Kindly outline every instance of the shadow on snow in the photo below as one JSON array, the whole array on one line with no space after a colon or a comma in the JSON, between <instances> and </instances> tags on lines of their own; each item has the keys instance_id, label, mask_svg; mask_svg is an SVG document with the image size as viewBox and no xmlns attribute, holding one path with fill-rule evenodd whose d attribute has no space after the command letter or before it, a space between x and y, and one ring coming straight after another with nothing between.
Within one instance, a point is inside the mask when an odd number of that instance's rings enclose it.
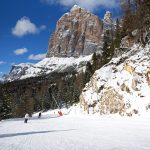
<instances>
[{"instance_id":1,"label":"shadow on snow","mask_svg":"<svg viewBox=\"0 0 150 150\"><path fill-rule=\"evenodd\" d=\"M31 132L19 133L5 134L0 134L0 138L12 137L16 136L20 136L34 134L41 134L53 132L64 132L73 130L77 130L75 129L67 129L65 130L57 130L47 131L43 131L33 132L35 131Z\"/></svg>"}]
</instances>

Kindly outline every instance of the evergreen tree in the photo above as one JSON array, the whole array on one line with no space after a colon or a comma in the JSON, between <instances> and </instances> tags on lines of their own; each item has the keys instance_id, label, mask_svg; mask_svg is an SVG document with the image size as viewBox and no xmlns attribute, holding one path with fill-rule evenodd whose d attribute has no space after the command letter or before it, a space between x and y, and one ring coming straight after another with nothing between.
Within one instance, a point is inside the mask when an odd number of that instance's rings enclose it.
<instances>
[{"instance_id":1,"label":"evergreen tree","mask_svg":"<svg viewBox=\"0 0 150 150\"><path fill-rule=\"evenodd\" d=\"M103 54L103 58L104 64L108 62L109 62L109 59L110 61L114 53L114 41L112 40L108 40L106 36L106 38L104 37L103 51L104 53Z\"/></svg>"},{"instance_id":2,"label":"evergreen tree","mask_svg":"<svg viewBox=\"0 0 150 150\"><path fill-rule=\"evenodd\" d=\"M10 93L5 90L1 89L0 90L0 120L3 119L4 119L8 118L12 116L11 110L12 110L11 100L10 97L9 93L10 95Z\"/></svg>"},{"instance_id":3,"label":"evergreen tree","mask_svg":"<svg viewBox=\"0 0 150 150\"><path fill-rule=\"evenodd\" d=\"M94 52L92 56L92 75L98 68L98 62L96 52Z\"/></svg>"},{"instance_id":4,"label":"evergreen tree","mask_svg":"<svg viewBox=\"0 0 150 150\"><path fill-rule=\"evenodd\" d=\"M121 39L122 39L121 34L121 29L120 24L118 18L116 21L116 29L114 37L114 46L115 48L119 48L120 47Z\"/></svg>"},{"instance_id":5,"label":"evergreen tree","mask_svg":"<svg viewBox=\"0 0 150 150\"><path fill-rule=\"evenodd\" d=\"M136 29L138 29L139 33L139 40L144 46L145 44L145 39L144 34L149 32L150 24L150 1L148 0L121 0L121 5L124 11L123 24L123 31L125 31L125 34L129 36L130 37L132 37L132 31Z\"/></svg>"},{"instance_id":6,"label":"evergreen tree","mask_svg":"<svg viewBox=\"0 0 150 150\"><path fill-rule=\"evenodd\" d=\"M150 1L149 0L145 0L141 1L142 0L136 0L137 5L137 9L136 13L137 17L136 21L138 21L140 28L144 27L148 28L146 27L150 27Z\"/></svg>"},{"instance_id":7,"label":"evergreen tree","mask_svg":"<svg viewBox=\"0 0 150 150\"><path fill-rule=\"evenodd\" d=\"M90 62L87 62L86 66L85 77L85 83L84 81L85 85L88 81L89 83L90 78L93 74L93 71L92 66Z\"/></svg>"},{"instance_id":8,"label":"evergreen tree","mask_svg":"<svg viewBox=\"0 0 150 150\"><path fill-rule=\"evenodd\" d=\"M126 36L127 35L130 37L132 37L132 32L135 28L135 24L136 26L135 21L135 0L121 0L121 6L124 13L123 20L123 30Z\"/></svg>"}]
</instances>

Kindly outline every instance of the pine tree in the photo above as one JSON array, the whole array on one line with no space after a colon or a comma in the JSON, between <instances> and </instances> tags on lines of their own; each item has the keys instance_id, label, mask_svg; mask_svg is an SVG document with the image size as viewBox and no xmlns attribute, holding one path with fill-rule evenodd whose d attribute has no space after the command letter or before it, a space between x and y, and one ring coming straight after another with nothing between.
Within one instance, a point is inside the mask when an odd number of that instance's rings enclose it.
<instances>
[{"instance_id":1,"label":"pine tree","mask_svg":"<svg viewBox=\"0 0 150 150\"><path fill-rule=\"evenodd\" d=\"M114 46L115 48L119 48L120 47L121 39L122 38L121 35L121 30L119 21L117 18L116 23L116 29L114 37Z\"/></svg>"},{"instance_id":2,"label":"pine tree","mask_svg":"<svg viewBox=\"0 0 150 150\"><path fill-rule=\"evenodd\" d=\"M142 0L144 1L139 4L140 5L139 8L140 13L141 17L142 23L143 24L145 28L149 30L150 26L150 1L148 0Z\"/></svg>"},{"instance_id":3,"label":"pine tree","mask_svg":"<svg viewBox=\"0 0 150 150\"><path fill-rule=\"evenodd\" d=\"M146 44L144 34L149 32L150 24L150 1L148 0L121 0L121 5L124 11L123 26L123 31L125 31L126 32L124 33L130 37L132 37L132 31L136 29L138 29L139 33L139 41L144 45Z\"/></svg>"},{"instance_id":4,"label":"pine tree","mask_svg":"<svg viewBox=\"0 0 150 150\"><path fill-rule=\"evenodd\" d=\"M10 97L10 93L5 90L1 89L0 90L0 120L3 119L10 118L12 115L11 111L12 109L11 101Z\"/></svg>"},{"instance_id":5,"label":"pine tree","mask_svg":"<svg viewBox=\"0 0 150 150\"><path fill-rule=\"evenodd\" d=\"M90 78L93 74L93 71L92 66L90 62L87 62L86 66L85 77L85 83L84 81L85 85L88 81L89 83Z\"/></svg>"},{"instance_id":6,"label":"pine tree","mask_svg":"<svg viewBox=\"0 0 150 150\"><path fill-rule=\"evenodd\" d=\"M94 52L92 56L92 75L98 68L98 62L96 52Z\"/></svg>"},{"instance_id":7,"label":"pine tree","mask_svg":"<svg viewBox=\"0 0 150 150\"><path fill-rule=\"evenodd\" d=\"M127 35L130 37L132 37L132 32L135 28L135 12L134 14L135 6L135 0L121 0L121 6L123 10L124 14L123 19L123 30L126 36Z\"/></svg>"},{"instance_id":8,"label":"pine tree","mask_svg":"<svg viewBox=\"0 0 150 150\"><path fill-rule=\"evenodd\" d=\"M107 40L107 36L105 39L104 37L103 51L103 58L104 64L109 62L109 59L110 61L114 53L114 41L113 40L109 41L111 40Z\"/></svg>"}]
</instances>

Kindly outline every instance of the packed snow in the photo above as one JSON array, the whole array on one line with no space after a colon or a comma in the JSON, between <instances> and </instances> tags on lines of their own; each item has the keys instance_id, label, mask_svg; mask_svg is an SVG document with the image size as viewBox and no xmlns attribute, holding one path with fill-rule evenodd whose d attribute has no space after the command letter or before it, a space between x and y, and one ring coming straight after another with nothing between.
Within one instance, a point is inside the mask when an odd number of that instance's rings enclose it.
<instances>
[{"instance_id":1,"label":"packed snow","mask_svg":"<svg viewBox=\"0 0 150 150\"><path fill-rule=\"evenodd\" d=\"M24 123L24 119L15 119L5 120L0 122L0 149L3 150L150 150L150 113L144 114L143 116L125 117L121 117L117 115L100 116L98 115L87 115L82 113L78 106L74 106L72 109L66 110L62 110L63 114L65 111L66 115L59 117L56 110L43 113L40 119L38 119L38 114L35 114L31 119L30 117L27 124Z\"/></svg>"}]
</instances>

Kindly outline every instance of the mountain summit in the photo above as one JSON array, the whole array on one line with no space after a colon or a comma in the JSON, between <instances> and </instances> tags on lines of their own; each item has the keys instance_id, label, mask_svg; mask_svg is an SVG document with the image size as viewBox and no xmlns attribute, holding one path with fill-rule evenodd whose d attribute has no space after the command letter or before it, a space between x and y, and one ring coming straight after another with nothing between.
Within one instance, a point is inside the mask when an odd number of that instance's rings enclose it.
<instances>
[{"instance_id":1,"label":"mountain summit","mask_svg":"<svg viewBox=\"0 0 150 150\"><path fill-rule=\"evenodd\" d=\"M80 9L84 9L82 8L78 5L75 4L71 9L70 11L74 11Z\"/></svg>"},{"instance_id":2,"label":"mountain summit","mask_svg":"<svg viewBox=\"0 0 150 150\"><path fill-rule=\"evenodd\" d=\"M95 15L77 5L75 5L71 8L70 12L66 13L59 19L57 23L55 32L52 35L49 41L49 43L47 57L55 56L62 57L67 56L65 57L73 56L77 57L81 55L87 55L91 54L96 51L100 50L102 45L101 42L102 42L101 37L103 29L102 28L102 21Z\"/></svg>"},{"instance_id":3,"label":"mountain summit","mask_svg":"<svg viewBox=\"0 0 150 150\"><path fill-rule=\"evenodd\" d=\"M107 10L104 16L103 22L104 26L104 30L106 31L107 30L113 30L114 26L112 17L112 13L108 11Z\"/></svg>"}]
</instances>

